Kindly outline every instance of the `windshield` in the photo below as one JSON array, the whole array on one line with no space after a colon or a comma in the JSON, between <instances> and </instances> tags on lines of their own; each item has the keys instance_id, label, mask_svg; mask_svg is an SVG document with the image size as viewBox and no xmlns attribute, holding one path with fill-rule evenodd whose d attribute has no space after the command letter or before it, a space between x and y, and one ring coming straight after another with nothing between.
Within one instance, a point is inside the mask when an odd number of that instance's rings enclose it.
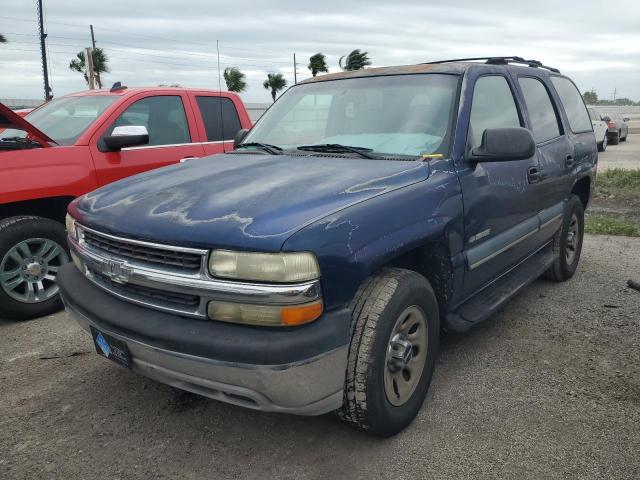
<instances>
[{"instance_id":1,"label":"windshield","mask_svg":"<svg viewBox=\"0 0 640 480\"><path fill-rule=\"evenodd\" d=\"M64 97L52 100L46 104L27 115L25 119L60 145L73 145L79 137L96 119L102 112L118 98L117 96L92 96ZM0 132L0 139L6 139L18 137L23 138L27 135L23 130L13 129L8 129Z\"/></svg>"},{"instance_id":2,"label":"windshield","mask_svg":"<svg viewBox=\"0 0 640 480\"><path fill-rule=\"evenodd\" d=\"M298 85L290 89L260 118L243 143L260 143L287 149L295 149L302 146L336 144L365 149L379 154L416 156L430 154L446 154L448 151L452 118L458 83L458 77L454 75L438 74L417 74L343 79Z\"/></svg>"}]
</instances>

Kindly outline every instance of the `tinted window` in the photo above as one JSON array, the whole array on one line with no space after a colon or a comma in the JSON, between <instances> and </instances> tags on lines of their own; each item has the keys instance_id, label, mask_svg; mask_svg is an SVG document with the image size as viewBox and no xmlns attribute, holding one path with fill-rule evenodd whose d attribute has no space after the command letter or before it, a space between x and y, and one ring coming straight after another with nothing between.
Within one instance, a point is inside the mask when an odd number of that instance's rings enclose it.
<instances>
[{"instance_id":1,"label":"tinted window","mask_svg":"<svg viewBox=\"0 0 640 480\"><path fill-rule=\"evenodd\" d=\"M149 146L160 145L182 144L191 142L188 125L182 101L180 96L155 96L145 98L137 101L128 107L118 118L107 132L108 136L116 126L132 125L145 126L149 133Z\"/></svg>"},{"instance_id":2,"label":"tinted window","mask_svg":"<svg viewBox=\"0 0 640 480\"><path fill-rule=\"evenodd\" d=\"M550 97L546 88L540 80L532 78L523 77L518 80L523 93L528 112L534 138L537 143L545 142L560 135L560 130L558 120Z\"/></svg>"},{"instance_id":3,"label":"tinted window","mask_svg":"<svg viewBox=\"0 0 640 480\"><path fill-rule=\"evenodd\" d=\"M241 127L240 121L235 107L231 99L223 97L197 96L197 101L205 126L208 141L232 140Z\"/></svg>"},{"instance_id":4,"label":"tinted window","mask_svg":"<svg viewBox=\"0 0 640 480\"><path fill-rule=\"evenodd\" d=\"M480 146L483 133L486 129L497 128L520 127L521 125L512 92L505 78L501 76L486 76L478 79L474 89L470 120L469 137L472 147Z\"/></svg>"},{"instance_id":5,"label":"tinted window","mask_svg":"<svg viewBox=\"0 0 640 480\"><path fill-rule=\"evenodd\" d=\"M584 102L581 95L573 83L566 78L553 76L552 81L559 96L567 116L571 130L574 132L591 131L592 127Z\"/></svg>"}]
</instances>

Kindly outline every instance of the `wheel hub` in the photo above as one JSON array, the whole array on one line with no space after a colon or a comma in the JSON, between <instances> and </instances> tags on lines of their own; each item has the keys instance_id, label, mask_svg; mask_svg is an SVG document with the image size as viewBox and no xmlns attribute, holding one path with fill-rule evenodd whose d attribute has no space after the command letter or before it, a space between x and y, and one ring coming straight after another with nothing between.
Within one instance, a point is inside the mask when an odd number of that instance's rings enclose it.
<instances>
[{"instance_id":1,"label":"wheel hub","mask_svg":"<svg viewBox=\"0 0 640 480\"><path fill-rule=\"evenodd\" d=\"M41 264L39 263L34 262L32 263L28 263L26 266L26 271L28 275L35 277L39 277L42 273L43 269Z\"/></svg>"},{"instance_id":2,"label":"wheel hub","mask_svg":"<svg viewBox=\"0 0 640 480\"><path fill-rule=\"evenodd\" d=\"M390 359L387 366L393 371L397 371L403 367L409 364L413 356L413 345L403 334L398 333L390 340L389 349Z\"/></svg>"}]
</instances>

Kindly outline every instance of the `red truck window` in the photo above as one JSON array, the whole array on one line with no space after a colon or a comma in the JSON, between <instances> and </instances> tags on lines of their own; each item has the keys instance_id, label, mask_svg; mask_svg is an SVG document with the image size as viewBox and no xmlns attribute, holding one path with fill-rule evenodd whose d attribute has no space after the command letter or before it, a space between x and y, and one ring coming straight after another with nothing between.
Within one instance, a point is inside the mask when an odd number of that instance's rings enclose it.
<instances>
[{"instance_id":1,"label":"red truck window","mask_svg":"<svg viewBox=\"0 0 640 480\"><path fill-rule=\"evenodd\" d=\"M191 143L188 124L181 96L154 96L142 99L130 105L116 120L105 134L110 135L111 131L117 126L134 125L146 126L149 134L149 146L180 144Z\"/></svg>"},{"instance_id":2,"label":"red truck window","mask_svg":"<svg viewBox=\"0 0 640 480\"><path fill-rule=\"evenodd\" d=\"M242 128L236 109L233 103L229 98L212 96L197 96L196 98L205 126L208 141L213 141L232 140L237 132Z\"/></svg>"}]
</instances>

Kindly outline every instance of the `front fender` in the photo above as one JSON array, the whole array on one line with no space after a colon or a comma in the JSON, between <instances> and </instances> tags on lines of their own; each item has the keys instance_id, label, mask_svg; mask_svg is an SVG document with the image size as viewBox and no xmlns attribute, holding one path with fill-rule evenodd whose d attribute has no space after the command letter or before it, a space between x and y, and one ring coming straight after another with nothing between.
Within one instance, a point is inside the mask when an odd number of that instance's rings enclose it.
<instances>
[{"instance_id":1,"label":"front fender","mask_svg":"<svg viewBox=\"0 0 640 480\"><path fill-rule=\"evenodd\" d=\"M437 240L448 246L451 256L461 251L463 235L462 198L457 176L451 172L438 172L426 180L367 200L323 218L295 233L283 245L283 251L311 251L316 254L321 270L323 291L327 310L347 305L364 279L397 257L424 244Z\"/></svg>"}]
</instances>

